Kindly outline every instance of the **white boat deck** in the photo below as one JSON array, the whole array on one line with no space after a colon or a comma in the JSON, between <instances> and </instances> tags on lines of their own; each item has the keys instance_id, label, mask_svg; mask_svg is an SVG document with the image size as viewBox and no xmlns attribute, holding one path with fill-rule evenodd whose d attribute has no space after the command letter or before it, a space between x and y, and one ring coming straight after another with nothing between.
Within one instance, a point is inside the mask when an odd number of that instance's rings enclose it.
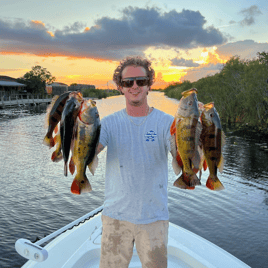
<instances>
[{"instance_id":1,"label":"white boat deck","mask_svg":"<svg viewBox=\"0 0 268 268\"><path fill-rule=\"evenodd\" d=\"M91 219L65 232L44 247L48 252L48 258L43 262L28 261L22 268L61 268L82 268L86 267L95 268L99 267L100 256L101 234L102 230L101 221L101 213ZM170 223L169 228L168 255L168 268L177 268L181 267L186 268L190 267L199 268L207 267L208 268L231 268L250 267L232 255L208 241L182 228ZM141 264L135 247L129 268L141 268Z\"/></svg>"}]
</instances>

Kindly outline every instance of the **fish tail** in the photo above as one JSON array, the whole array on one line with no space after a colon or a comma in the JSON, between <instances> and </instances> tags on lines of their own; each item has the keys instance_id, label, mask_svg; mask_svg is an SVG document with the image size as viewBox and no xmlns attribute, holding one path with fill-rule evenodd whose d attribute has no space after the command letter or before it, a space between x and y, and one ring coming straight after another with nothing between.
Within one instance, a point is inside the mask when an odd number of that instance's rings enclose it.
<instances>
[{"instance_id":1,"label":"fish tail","mask_svg":"<svg viewBox=\"0 0 268 268\"><path fill-rule=\"evenodd\" d=\"M71 186L71 191L73 194L77 194L80 195L82 193L87 193L92 191L92 188L86 176L87 175L83 175L83 179L82 180L80 179L78 174L77 174L73 181L72 185Z\"/></svg>"},{"instance_id":2,"label":"fish tail","mask_svg":"<svg viewBox=\"0 0 268 268\"><path fill-rule=\"evenodd\" d=\"M43 139L43 144L49 146L51 148L55 146L55 142L52 136L50 139L49 137L45 136L44 141Z\"/></svg>"},{"instance_id":3,"label":"fish tail","mask_svg":"<svg viewBox=\"0 0 268 268\"><path fill-rule=\"evenodd\" d=\"M63 157L61 152L54 151L52 154L51 159L53 162L60 162L58 161L62 160Z\"/></svg>"},{"instance_id":4,"label":"fish tail","mask_svg":"<svg viewBox=\"0 0 268 268\"><path fill-rule=\"evenodd\" d=\"M193 187L199 185L201 185L201 183L196 174L195 173L190 175L189 175L186 173L184 173L183 179L189 187Z\"/></svg>"},{"instance_id":5,"label":"fish tail","mask_svg":"<svg viewBox=\"0 0 268 268\"><path fill-rule=\"evenodd\" d=\"M183 189L194 190L195 188L195 186L189 186L187 182L186 182L184 178L185 174L184 172L174 183L173 186Z\"/></svg>"},{"instance_id":6,"label":"fish tail","mask_svg":"<svg viewBox=\"0 0 268 268\"><path fill-rule=\"evenodd\" d=\"M212 178L209 176L206 183L206 187L212 190L214 190L219 191L224 189L224 187L218 178L219 177L213 178Z\"/></svg>"}]
</instances>

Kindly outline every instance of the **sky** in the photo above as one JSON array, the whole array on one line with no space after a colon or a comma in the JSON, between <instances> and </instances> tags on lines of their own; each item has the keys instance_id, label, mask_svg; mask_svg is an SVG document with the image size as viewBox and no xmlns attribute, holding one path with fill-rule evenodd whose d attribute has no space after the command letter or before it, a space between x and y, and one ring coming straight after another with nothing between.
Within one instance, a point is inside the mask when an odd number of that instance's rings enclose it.
<instances>
[{"instance_id":1,"label":"sky","mask_svg":"<svg viewBox=\"0 0 268 268\"><path fill-rule=\"evenodd\" d=\"M0 0L0 74L16 78L21 77L34 66L39 65L47 69L58 81L69 85L73 83L94 85L98 88L108 89L117 88L112 80L114 70L122 59L128 56L140 56L145 57L151 61L156 74L154 88L164 88L171 84L188 80L192 82L204 77L220 72L224 64L233 56L238 56L242 59L249 60L257 58L257 52L268 52L268 7L267 0L245 1L209 0L205 1L157 0L142 1L138 0L131 1L115 0L87 0L48 0L44 1L34 0Z\"/></svg>"}]
</instances>

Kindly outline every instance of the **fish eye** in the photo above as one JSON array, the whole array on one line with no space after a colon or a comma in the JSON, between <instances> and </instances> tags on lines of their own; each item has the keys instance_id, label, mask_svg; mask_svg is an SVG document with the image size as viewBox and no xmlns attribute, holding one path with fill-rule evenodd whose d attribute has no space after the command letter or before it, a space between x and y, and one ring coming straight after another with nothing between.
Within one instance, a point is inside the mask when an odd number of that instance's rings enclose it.
<instances>
[{"instance_id":1,"label":"fish eye","mask_svg":"<svg viewBox=\"0 0 268 268\"><path fill-rule=\"evenodd\" d=\"M213 113L211 113L208 115L212 118L214 116Z\"/></svg>"},{"instance_id":2,"label":"fish eye","mask_svg":"<svg viewBox=\"0 0 268 268\"><path fill-rule=\"evenodd\" d=\"M189 106L193 104L193 101L189 101L188 104Z\"/></svg>"}]
</instances>

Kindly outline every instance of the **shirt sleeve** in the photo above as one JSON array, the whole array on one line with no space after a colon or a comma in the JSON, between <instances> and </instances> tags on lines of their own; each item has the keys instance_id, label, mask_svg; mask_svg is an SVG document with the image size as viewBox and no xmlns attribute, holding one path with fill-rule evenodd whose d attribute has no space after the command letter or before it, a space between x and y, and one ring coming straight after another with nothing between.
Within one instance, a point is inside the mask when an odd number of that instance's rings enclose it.
<instances>
[{"instance_id":1,"label":"shirt sleeve","mask_svg":"<svg viewBox=\"0 0 268 268\"><path fill-rule=\"evenodd\" d=\"M166 142L166 146L169 152L170 150L170 153L172 149L171 148L171 143L172 139L170 131L170 129L174 119L171 115L168 115L166 119L167 119L166 130L165 140Z\"/></svg>"},{"instance_id":2,"label":"shirt sleeve","mask_svg":"<svg viewBox=\"0 0 268 268\"><path fill-rule=\"evenodd\" d=\"M108 144L109 137L108 133L109 133L108 131L107 122L106 118L103 118L101 121L101 127L100 136L99 143L101 143L105 148Z\"/></svg>"}]
</instances>

